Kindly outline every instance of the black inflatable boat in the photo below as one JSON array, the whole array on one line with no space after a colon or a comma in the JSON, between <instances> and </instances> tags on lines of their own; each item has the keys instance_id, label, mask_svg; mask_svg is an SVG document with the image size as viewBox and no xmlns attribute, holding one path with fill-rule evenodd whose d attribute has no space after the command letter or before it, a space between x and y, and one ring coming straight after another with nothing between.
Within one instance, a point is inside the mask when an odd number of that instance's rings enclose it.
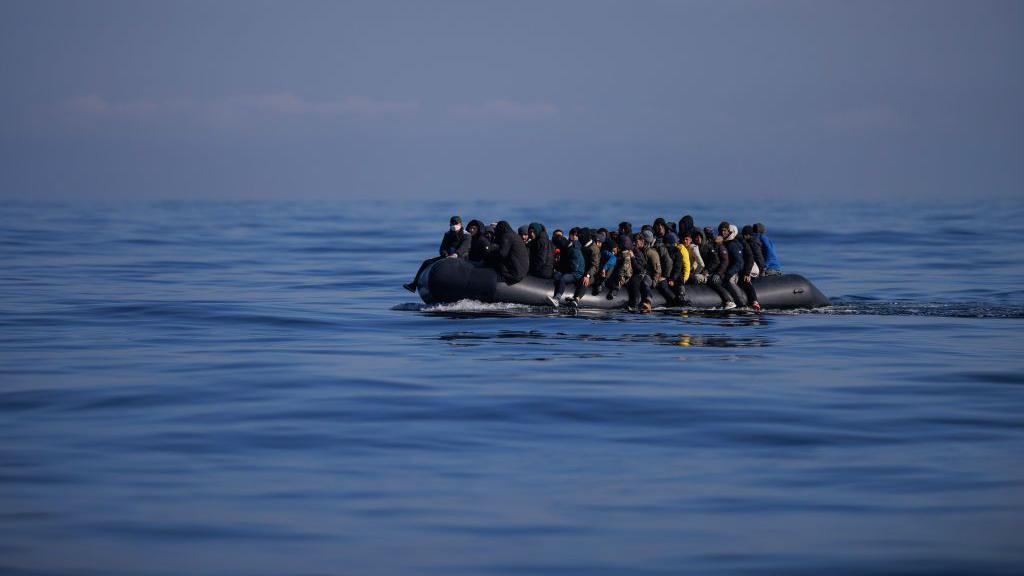
<instances>
[{"instance_id":1,"label":"black inflatable boat","mask_svg":"<svg viewBox=\"0 0 1024 576\"><path fill-rule=\"evenodd\" d=\"M552 280L528 276L518 283L511 285L499 280L494 270L462 259L448 258L439 260L426 269L420 276L417 287L418 293L426 304L449 303L467 299L485 302L501 302L540 306L550 306L549 296L553 296L554 288ZM800 275L786 274L753 279L753 286L762 307L768 309L816 308L829 305L829 300L810 282ZM607 290L595 295L588 289L578 305L581 309L610 309L623 308L627 301L627 291L621 288L613 300L606 299ZM721 298L710 287L703 285L687 285L687 298L692 308L713 308L722 306ZM652 303L654 307L665 307L665 299L655 290ZM564 295L573 295L571 284ZM747 302L737 302L741 307Z\"/></svg>"}]
</instances>

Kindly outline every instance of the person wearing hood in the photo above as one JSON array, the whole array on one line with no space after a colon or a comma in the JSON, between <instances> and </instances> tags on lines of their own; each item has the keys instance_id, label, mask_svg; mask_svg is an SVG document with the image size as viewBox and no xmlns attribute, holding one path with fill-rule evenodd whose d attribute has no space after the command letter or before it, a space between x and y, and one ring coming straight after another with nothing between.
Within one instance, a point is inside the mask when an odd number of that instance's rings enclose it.
<instances>
[{"instance_id":1,"label":"person wearing hood","mask_svg":"<svg viewBox=\"0 0 1024 576\"><path fill-rule=\"evenodd\" d=\"M781 266L777 256L773 241L766 236L766 230L763 223L756 223L754 226L754 234L760 242L762 247L762 253L764 257L764 270L762 275L766 276L781 275L782 273Z\"/></svg>"},{"instance_id":2,"label":"person wearing hood","mask_svg":"<svg viewBox=\"0 0 1024 576\"><path fill-rule=\"evenodd\" d=\"M747 225L741 229L741 237L746 244L745 249L749 248L749 253L753 260L753 266L751 272L751 277L756 277L764 274L766 267L762 244L759 237L753 231L755 226Z\"/></svg>"},{"instance_id":3,"label":"person wearing hood","mask_svg":"<svg viewBox=\"0 0 1024 576\"><path fill-rule=\"evenodd\" d=\"M725 271L722 284L729 293L735 303L742 306L747 304L745 293L739 286L739 282L745 270L746 260L742 242L739 238L739 229L734 225L724 221L719 226L719 232L723 239L723 243L728 252L729 264Z\"/></svg>"},{"instance_id":4,"label":"person wearing hood","mask_svg":"<svg viewBox=\"0 0 1024 576\"><path fill-rule=\"evenodd\" d=\"M572 228L567 236L563 235L558 235L553 238L553 242L559 249L561 253L559 270L554 274L555 286L554 296L548 298L554 307L558 307L566 287L570 283L581 284L585 269L584 258L579 240L579 228Z\"/></svg>"},{"instance_id":5,"label":"person wearing hood","mask_svg":"<svg viewBox=\"0 0 1024 576\"><path fill-rule=\"evenodd\" d=\"M495 239L496 249L491 251L489 260L491 265L496 271L500 279L510 285L516 284L524 278L529 268L529 257L527 249L521 238L507 221L502 220L495 225Z\"/></svg>"},{"instance_id":6,"label":"person wearing hood","mask_svg":"<svg viewBox=\"0 0 1024 576\"><path fill-rule=\"evenodd\" d=\"M693 222L693 217L688 214L682 217L678 222L677 235L681 238L691 234L692 238L692 233L698 231Z\"/></svg>"},{"instance_id":7,"label":"person wearing hood","mask_svg":"<svg viewBox=\"0 0 1024 576\"><path fill-rule=\"evenodd\" d=\"M665 236L669 230L664 218L659 218L655 219L651 227L655 237L656 244L659 244L663 242Z\"/></svg>"},{"instance_id":8,"label":"person wearing hood","mask_svg":"<svg viewBox=\"0 0 1024 576\"><path fill-rule=\"evenodd\" d=\"M477 220L471 220L465 229L471 239L468 260L475 262L484 262L491 243L485 231L485 227L481 221Z\"/></svg>"},{"instance_id":9,"label":"person wearing hood","mask_svg":"<svg viewBox=\"0 0 1024 576\"><path fill-rule=\"evenodd\" d=\"M529 224L528 229L528 244L530 259L529 274L540 278L549 279L553 278L553 267L554 253L552 244L543 226L540 223L534 222Z\"/></svg>"},{"instance_id":10,"label":"person wearing hood","mask_svg":"<svg viewBox=\"0 0 1024 576\"><path fill-rule=\"evenodd\" d=\"M601 248L599 267L593 286L592 295L598 295L603 287L614 272L617 262L617 258L615 254L617 251L616 242L611 240L606 230L602 229L598 231L594 241Z\"/></svg>"},{"instance_id":11,"label":"person wearing hood","mask_svg":"<svg viewBox=\"0 0 1024 576\"><path fill-rule=\"evenodd\" d=\"M439 249L439 256L424 261L419 268L411 282L403 285L404 289L415 293L420 275L433 263L445 258L466 258L469 253L472 238L462 228L462 221L460 216L455 215L450 218L450 227L443 237Z\"/></svg>"},{"instance_id":12,"label":"person wearing hood","mask_svg":"<svg viewBox=\"0 0 1024 576\"><path fill-rule=\"evenodd\" d=\"M613 245L614 254L616 257L616 265L608 280L609 290L606 296L607 300L612 300L616 297L618 290L627 285L631 280L634 273L632 256L634 247L631 239L628 234L619 234L617 240Z\"/></svg>"},{"instance_id":13,"label":"person wearing hood","mask_svg":"<svg viewBox=\"0 0 1024 576\"><path fill-rule=\"evenodd\" d=\"M592 230L584 227L579 230L578 235L578 240L581 246L582 255L584 267L584 273L582 279L576 283L576 287L570 303L572 305L577 305L584 294L587 288L595 284L601 262L601 243L594 237L596 236Z\"/></svg>"},{"instance_id":14,"label":"person wearing hood","mask_svg":"<svg viewBox=\"0 0 1024 576\"><path fill-rule=\"evenodd\" d=\"M732 309L736 307L736 304L729 292L725 289L724 285L727 271L730 265L730 258L728 250L725 246L724 239L721 235L713 237L713 240L709 241L713 247L716 265L714 268L709 268L709 277L707 283L719 296L722 300L724 309Z\"/></svg>"},{"instance_id":15,"label":"person wearing hood","mask_svg":"<svg viewBox=\"0 0 1024 576\"><path fill-rule=\"evenodd\" d=\"M524 244L528 244L530 240L529 233L529 225L522 225L517 230Z\"/></svg>"},{"instance_id":16,"label":"person wearing hood","mask_svg":"<svg viewBox=\"0 0 1024 576\"><path fill-rule=\"evenodd\" d=\"M694 230L694 239L698 246L699 253L704 263L705 273L708 280L720 266L718 247L715 242L715 235L707 235L707 233L699 230Z\"/></svg>"}]
</instances>

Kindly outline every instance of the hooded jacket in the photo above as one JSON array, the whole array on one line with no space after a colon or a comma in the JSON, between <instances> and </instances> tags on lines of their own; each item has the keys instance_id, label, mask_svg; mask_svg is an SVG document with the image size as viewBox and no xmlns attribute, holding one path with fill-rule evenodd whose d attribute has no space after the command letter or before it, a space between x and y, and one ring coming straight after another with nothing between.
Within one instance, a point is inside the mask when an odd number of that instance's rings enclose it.
<instances>
[{"instance_id":1,"label":"hooded jacket","mask_svg":"<svg viewBox=\"0 0 1024 576\"><path fill-rule=\"evenodd\" d=\"M749 248L748 253L754 264L756 264L762 273L766 268L762 245L759 236L753 232L753 226L743 226L742 234Z\"/></svg>"},{"instance_id":2,"label":"hooded jacket","mask_svg":"<svg viewBox=\"0 0 1024 576\"><path fill-rule=\"evenodd\" d=\"M530 260L529 270L529 274L535 276L542 278L549 279L553 277L553 270L554 252L551 240L549 239L545 229L541 224L534 222L529 224L528 230L532 230L536 237L528 244Z\"/></svg>"},{"instance_id":3,"label":"hooded jacket","mask_svg":"<svg viewBox=\"0 0 1024 576\"><path fill-rule=\"evenodd\" d=\"M745 267L745 259L742 241L738 239L738 230L735 225L729 224L728 226L729 232L728 237L724 238L724 245L728 251L729 260L729 264L725 272L724 278L727 279L744 271Z\"/></svg>"},{"instance_id":4,"label":"hooded jacket","mask_svg":"<svg viewBox=\"0 0 1024 576\"><path fill-rule=\"evenodd\" d=\"M517 283L523 279L529 270L529 255L520 235L513 230L507 221L499 221L495 229L495 242L498 247L492 253L492 264L501 279L510 285Z\"/></svg>"},{"instance_id":5,"label":"hooded jacket","mask_svg":"<svg viewBox=\"0 0 1024 576\"><path fill-rule=\"evenodd\" d=\"M467 226L467 234L469 228L476 227L478 233L471 235L470 248L468 254L468 260L476 262L481 262L485 260L490 245L490 241L485 236L483 223L478 220L471 220Z\"/></svg>"}]
</instances>

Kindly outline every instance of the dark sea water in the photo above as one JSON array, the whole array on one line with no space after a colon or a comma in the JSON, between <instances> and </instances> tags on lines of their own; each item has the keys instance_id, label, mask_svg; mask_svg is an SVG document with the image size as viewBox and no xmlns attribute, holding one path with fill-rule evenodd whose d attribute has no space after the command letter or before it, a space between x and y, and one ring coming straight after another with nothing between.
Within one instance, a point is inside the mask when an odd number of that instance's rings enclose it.
<instances>
[{"instance_id":1,"label":"dark sea water","mask_svg":"<svg viewBox=\"0 0 1024 576\"><path fill-rule=\"evenodd\" d=\"M454 205L410 203L210 203L103 205L8 204L0 208L0 575L325 575L1012 574L1024 573L1024 202L979 201L957 204L773 204L736 210L688 204L501 205L458 206L462 218L543 220L550 228L694 214L698 223L765 221L787 271L803 273L835 301L825 311L745 312L568 313L480 303L427 307L399 287L435 249Z\"/></svg>"}]
</instances>

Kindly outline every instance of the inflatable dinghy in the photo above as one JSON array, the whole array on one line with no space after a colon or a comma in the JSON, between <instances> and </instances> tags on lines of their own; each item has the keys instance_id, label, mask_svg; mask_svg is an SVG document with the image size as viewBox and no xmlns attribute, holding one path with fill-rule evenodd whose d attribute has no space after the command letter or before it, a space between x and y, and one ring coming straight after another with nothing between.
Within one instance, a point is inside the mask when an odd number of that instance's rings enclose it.
<instances>
[{"instance_id":1,"label":"inflatable dinghy","mask_svg":"<svg viewBox=\"0 0 1024 576\"><path fill-rule=\"evenodd\" d=\"M529 276L512 286L500 281L494 269L463 259L448 258L439 260L423 271L418 280L417 291L426 304L449 303L467 299L490 303L502 302L538 306L552 306L548 298L554 294L553 280ZM800 275L785 274L778 276L770 276L753 279L752 284L763 309L817 308L829 305L829 300L810 282ZM588 287L578 306L582 309L616 309L626 307L629 292L624 288L620 289L613 300L607 299L607 288L595 296ZM689 308L714 308L723 306L721 299L711 287L697 284L685 286ZM652 301L653 307L666 307L665 299L655 289ZM571 296L575 287L569 284L563 296ZM747 302L737 301L738 306L745 306Z\"/></svg>"}]
</instances>

